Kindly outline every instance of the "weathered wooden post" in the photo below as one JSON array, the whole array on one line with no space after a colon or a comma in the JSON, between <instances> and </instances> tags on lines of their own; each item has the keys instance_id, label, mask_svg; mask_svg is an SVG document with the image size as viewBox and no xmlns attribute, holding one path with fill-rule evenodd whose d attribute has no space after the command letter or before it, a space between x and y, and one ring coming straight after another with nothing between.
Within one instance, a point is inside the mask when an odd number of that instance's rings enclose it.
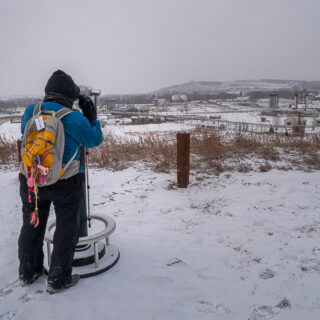
<instances>
[{"instance_id":1,"label":"weathered wooden post","mask_svg":"<svg viewBox=\"0 0 320 320\"><path fill-rule=\"evenodd\" d=\"M190 133L184 132L178 132L177 135L177 186L181 188L187 188L189 181L190 159Z\"/></svg>"},{"instance_id":2,"label":"weathered wooden post","mask_svg":"<svg viewBox=\"0 0 320 320\"><path fill-rule=\"evenodd\" d=\"M19 139L17 142L18 156L19 166L20 164L21 160L22 162L21 148L22 144L22 140Z\"/></svg>"}]
</instances>

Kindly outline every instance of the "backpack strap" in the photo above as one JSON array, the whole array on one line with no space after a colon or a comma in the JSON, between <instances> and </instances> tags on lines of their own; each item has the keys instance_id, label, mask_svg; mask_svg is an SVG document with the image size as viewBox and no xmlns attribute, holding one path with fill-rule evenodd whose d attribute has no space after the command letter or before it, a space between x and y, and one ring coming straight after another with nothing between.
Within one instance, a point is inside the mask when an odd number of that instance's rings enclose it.
<instances>
[{"instance_id":1,"label":"backpack strap","mask_svg":"<svg viewBox=\"0 0 320 320\"><path fill-rule=\"evenodd\" d=\"M72 112L74 111L68 108L63 108L56 112L55 116L56 118L61 120L62 118Z\"/></svg>"},{"instance_id":2,"label":"backpack strap","mask_svg":"<svg viewBox=\"0 0 320 320\"><path fill-rule=\"evenodd\" d=\"M40 113L42 104L44 102L40 101L42 102L38 102L35 106L33 112L33 116L34 116Z\"/></svg>"},{"instance_id":3,"label":"backpack strap","mask_svg":"<svg viewBox=\"0 0 320 320\"><path fill-rule=\"evenodd\" d=\"M64 171L66 171L68 167L69 167L71 163L74 159L78 152L79 148L78 146L74 154L71 158L65 165L63 168Z\"/></svg>"},{"instance_id":4,"label":"backpack strap","mask_svg":"<svg viewBox=\"0 0 320 320\"><path fill-rule=\"evenodd\" d=\"M61 169L61 171L58 179L61 179L62 177L65 173L68 168L74 160L75 156L76 156L79 149L79 147L78 147L75 152L74 154L71 158Z\"/></svg>"},{"instance_id":5,"label":"backpack strap","mask_svg":"<svg viewBox=\"0 0 320 320\"><path fill-rule=\"evenodd\" d=\"M63 108L56 112L55 117L60 120L65 116L74 111L68 108ZM60 179L66 171L76 156L79 148L77 148L75 152L71 158L62 168L62 173L59 178Z\"/></svg>"},{"instance_id":6,"label":"backpack strap","mask_svg":"<svg viewBox=\"0 0 320 320\"><path fill-rule=\"evenodd\" d=\"M55 117L61 120L63 117L72 112L74 111L66 107L61 109L55 113ZM34 116L40 113L43 101L37 103L34 108L33 112L33 116Z\"/></svg>"}]
</instances>

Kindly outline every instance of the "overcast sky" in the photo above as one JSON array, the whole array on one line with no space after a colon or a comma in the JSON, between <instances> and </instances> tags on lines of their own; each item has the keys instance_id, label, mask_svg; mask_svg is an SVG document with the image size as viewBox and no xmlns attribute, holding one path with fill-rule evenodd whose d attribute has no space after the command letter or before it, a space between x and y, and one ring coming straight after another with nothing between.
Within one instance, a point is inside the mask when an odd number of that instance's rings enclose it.
<instances>
[{"instance_id":1,"label":"overcast sky","mask_svg":"<svg viewBox=\"0 0 320 320\"><path fill-rule=\"evenodd\" d=\"M42 94L47 80L54 70L59 68L70 74L78 84L88 84L96 88L101 88L103 94L114 93L146 93L163 87L193 80L231 80L268 78L285 79L320 80L320 42L319 38L320 24L320 0L27 0L0 0L0 96L27 94Z\"/></svg>"}]
</instances>

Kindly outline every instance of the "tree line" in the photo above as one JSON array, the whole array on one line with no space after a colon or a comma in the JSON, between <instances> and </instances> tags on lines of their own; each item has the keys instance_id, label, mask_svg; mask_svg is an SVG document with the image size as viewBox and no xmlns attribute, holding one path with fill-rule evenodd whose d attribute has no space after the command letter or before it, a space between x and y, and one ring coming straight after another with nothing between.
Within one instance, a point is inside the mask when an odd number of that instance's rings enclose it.
<instances>
[{"instance_id":1,"label":"tree line","mask_svg":"<svg viewBox=\"0 0 320 320\"><path fill-rule=\"evenodd\" d=\"M0 99L0 112L8 112L8 113L17 111L17 108L27 107L28 105L39 102L43 98L39 97L18 97L20 98Z\"/></svg>"}]
</instances>

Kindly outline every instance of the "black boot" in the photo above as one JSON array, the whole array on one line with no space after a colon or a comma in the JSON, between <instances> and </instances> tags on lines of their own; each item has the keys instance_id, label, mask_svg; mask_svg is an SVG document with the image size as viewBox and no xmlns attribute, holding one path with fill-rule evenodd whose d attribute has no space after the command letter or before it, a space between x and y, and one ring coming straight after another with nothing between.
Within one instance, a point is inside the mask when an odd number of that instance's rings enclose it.
<instances>
[{"instance_id":1,"label":"black boot","mask_svg":"<svg viewBox=\"0 0 320 320\"><path fill-rule=\"evenodd\" d=\"M64 287L66 289L70 288L74 286L78 283L80 279L80 275L78 274L73 274L71 278L71 281L65 284Z\"/></svg>"},{"instance_id":2,"label":"black boot","mask_svg":"<svg viewBox=\"0 0 320 320\"><path fill-rule=\"evenodd\" d=\"M60 267L53 267L50 271L49 273L46 290L51 294L60 293L63 289L67 289L74 286L79 282L80 278L81 277L77 274L70 276L65 282L63 277L62 268Z\"/></svg>"},{"instance_id":3,"label":"black boot","mask_svg":"<svg viewBox=\"0 0 320 320\"><path fill-rule=\"evenodd\" d=\"M61 291L63 287L63 278L62 267L54 267L50 268L48 277L47 282L47 288L46 290L50 293L56 293Z\"/></svg>"},{"instance_id":4,"label":"black boot","mask_svg":"<svg viewBox=\"0 0 320 320\"><path fill-rule=\"evenodd\" d=\"M19 266L19 277L21 286L26 286L33 283L34 282L40 277L44 274L46 273L46 271L43 266L36 267L32 265L33 264L29 262L25 262Z\"/></svg>"}]
</instances>

